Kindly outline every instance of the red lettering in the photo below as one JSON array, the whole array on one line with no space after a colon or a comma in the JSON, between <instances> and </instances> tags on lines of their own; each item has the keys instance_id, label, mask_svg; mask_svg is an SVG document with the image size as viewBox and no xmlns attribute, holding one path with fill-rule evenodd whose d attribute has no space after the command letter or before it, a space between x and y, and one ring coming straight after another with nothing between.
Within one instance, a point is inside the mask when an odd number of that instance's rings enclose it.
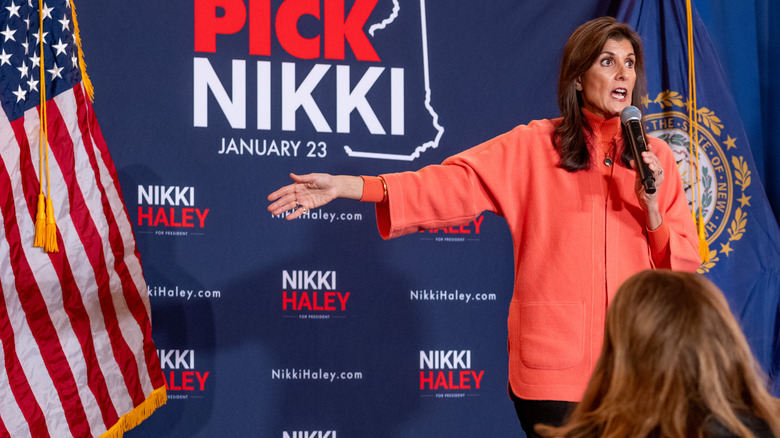
<instances>
[{"instance_id":1,"label":"red lettering","mask_svg":"<svg viewBox=\"0 0 780 438\"><path fill-rule=\"evenodd\" d=\"M202 210L193 208L185 208L181 210L181 220L177 222L177 214L176 209L172 207L168 210L159 207L155 216L154 212L154 207L149 207L148 213L144 213L143 207L139 207L139 225L143 225L144 218L149 220L149 226L157 226L161 225L173 227L194 227L193 218L194 220L193 211L198 219L198 223L202 229L205 225L205 220L208 214L209 209ZM154 216L154 220L152 221L152 216Z\"/></svg>"},{"instance_id":2,"label":"red lettering","mask_svg":"<svg viewBox=\"0 0 780 438\"><path fill-rule=\"evenodd\" d=\"M288 310L288 304L292 310L302 310L304 309L318 311L334 311L338 310L336 306L337 299L341 310L344 311L350 294L350 292L343 293L333 291L323 292L319 293L315 291L310 293L306 292L300 292L300 298L297 291L288 292L283 290L282 303L283 310Z\"/></svg>"},{"instance_id":3,"label":"red lettering","mask_svg":"<svg viewBox=\"0 0 780 438\"><path fill-rule=\"evenodd\" d=\"M379 0L356 0L346 19L344 17L344 0L326 0L326 10L324 24L324 40L325 44L324 53L326 59L345 59L345 39L349 44L357 59L363 61L381 61L363 30L366 22Z\"/></svg>"},{"instance_id":4,"label":"red lettering","mask_svg":"<svg viewBox=\"0 0 780 438\"><path fill-rule=\"evenodd\" d=\"M424 371L420 371L420 390L422 390L426 389L425 387L426 383L427 383L429 387L428 389L433 389L433 373L432 371L428 371L427 373ZM426 373L429 376L427 377L426 378Z\"/></svg>"},{"instance_id":5,"label":"red lettering","mask_svg":"<svg viewBox=\"0 0 780 438\"><path fill-rule=\"evenodd\" d=\"M168 220L168 219L163 208L159 208L157 214L155 218L154 226L158 226L161 222L163 222L165 226L170 226Z\"/></svg>"},{"instance_id":6,"label":"red lettering","mask_svg":"<svg viewBox=\"0 0 780 438\"><path fill-rule=\"evenodd\" d=\"M193 371L184 371L182 374L182 390L188 390L190 391L196 389L190 385L193 381L193 377L192 377L194 373Z\"/></svg>"},{"instance_id":7,"label":"red lettering","mask_svg":"<svg viewBox=\"0 0 780 438\"><path fill-rule=\"evenodd\" d=\"M324 0L324 7L320 6L321 0L284 0L279 7L273 22L277 39L282 47L292 56L303 59L313 59L321 56L321 44L326 59L345 59L345 41L351 48L357 60L378 62L380 59L363 29L379 0L356 0L345 17L345 0ZM194 49L198 52L216 52L216 43L217 35L237 34L248 21L249 30L249 55L271 56L272 13L270 0L249 0L248 5L242 0L195 0L194 9ZM305 14L323 22L323 38L319 35L309 38L302 36L298 30L298 22Z\"/></svg>"},{"instance_id":8,"label":"red lettering","mask_svg":"<svg viewBox=\"0 0 780 438\"><path fill-rule=\"evenodd\" d=\"M484 217L485 216L481 215L478 217L473 221L475 225L475 233L478 234L480 233L480 230L483 219L484 221Z\"/></svg>"},{"instance_id":9,"label":"red lettering","mask_svg":"<svg viewBox=\"0 0 780 438\"><path fill-rule=\"evenodd\" d=\"M250 55L270 56L271 52L271 11L270 0L250 0L249 7L249 51Z\"/></svg>"},{"instance_id":10,"label":"red lettering","mask_svg":"<svg viewBox=\"0 0 780 438\"><path fill-rule=\"evenodd\" d=\"M484 370L480 370L478 374L474 371L472 371L472 374L474 378L475 384L476 384L475 389L479 389L480 387L480 383L484 373Z\"/></svg>"},{"instance_id":11,"label":"red lettering","mask_svg":"<svg viewBox=\"0 0 780 438\"><path fill-rule=\"evenodd\" d=\"M170 226L177 227L181 227L181 223L179 222L180 223L175 222L176 213L174 208L172 206L170 209Z\"/></svg>"},{"instance_id":12,"label":"red lettering","mask_svg":"<svg viewBox=\"0 0 780 438\"><path fill-rule=\"evenodd\" d=\"M474 373L471 370L461 370L459 373L459 388L462 389L470 389L469 381L470 377L470 374Z\"/></svg>"},{"instance_id":13,"label":"red lettering","mask_svg":"<svg viewBox=\"0 0 780 438\"><path fill-rule=\"evenodd\" d=\"M432 371L427 372L423 371L420 372L420 389L443 390L472 389L471 381L474 380L474 389L479 389L481 380L484 374L484 370L478 372L471 370L461 370L459 371L440 371L436 372Z\"/></svg>"},{"instance_id":14,"label":"red lettering","mask_svg":"<svg viewBox=\"0 0 780 438\"><path fill-rule=\"evenodd\" d=\"M181 375L182 380L179 386L176 385L175 371L170 371L169 374L164 374L165 381L167 390L178 390L193 391L197 388L192 384L197 380L199 388L202 392L204 390L206 381L209 375L208 371L203 373L196 371L184 371Z\"/></svg>"},{"instance_id":15,"label":"red lettering","mask_svg":"<svg viewBox=\"0 0 780 438\"><path fill-rule=\"evenodd\" d=\"M166 389L171 390L181 390L181 387L179 387L175 386L175 373L174 371L170 371L170 379L166 379Z\"/></svg>"},{"instance_id":16,"label":"red lettering","mask_svg":"<svg viewBox=\"0 0 780 438\"><path fill-rule=\"evenodd\" d=\"M444 372L440 371L437 376L436 381L433 388L431 389L439 389L439 387L444 386L443 390L444 389L448 389L446 377Z\"/></svg>"},{"instance_id":17,"label":"red lettering","mask_svg":"<svg viewBox=\"0 0 780 438\"><path fill-rule=\"evenodd\" d=\"M195 374L200 386L200 390L203 391L205 386L206 379L208 378L209 372L207 371L206 370L205 374L201 375L200 372L196 372Z\"/></svg>"},{"instance_id":18,"label":"red lettering","mask_svg":"<svg viewBox=\"0 0 780 438\"><path fill-rule=\"evenodd\" d=\"M276 31L279 42L286 51L293 56L304 59L313 59L319 57L320 40L319 36L308 39L300 35L297 28L298 20L304 15L311 15L320 20L319 0L286 0L278 9L276 17Z\"/></svg>"},{"instance_id":19,"label":"red lettering","mask_svg":"<svg viewBox=\"0 0 780 438\"><path fill-rule=\"evenodd\" d=\"M194 22L195 38L194 45L195 51L216 53L216 34L233 34L242 29L246 20L246 8L243 0L195 0L194 5ZM225 13L221 17L217 17L217 8L221 8Z\"/></svg>"},{"instance_id":20,"label":"red lettering","mask_svg":"<svg viewBox=\"0 0 780 438\"><path fill-rule=\"evenodd\" d=\"M201 229L202 228L204 228L205 219L209 212L209 208L204 210L202 216L201 214L201 210L199 209L195 209L195 211L198 217Z\"/></svg>"},{"instance_id":21,"label":"red lettering","mask_svg":"<svg viewBox=\"0 0 780 438\"><path fill-rule=\"evenodd\" d=\"M305 293L302 293L300 302L297 310L301 310L305 307L309 308L308 309L308 310L312 310L311 304L308 296L309 295L304 292Z\"/></svg>"},{"instance_id":22,"label":"red lettering","mask_svg":"<svg viewBox=\"0 0 780 438\"><path fill-rule=\"evenodd\" d=\"M335 299L335 292L325 292L324 303L324 309L327 310L334 311L337 309L334 307Z\"/></svg>"},{"instance_id":23,"label":"red lettering","mask_svg":"<svg viewBox=\"0 0 780 438\"><path fill-rule=\"evenodd\" d=\"M312 292L312 298L313 306L313 310L322 311L322 310L326 310L324 307L317 304L317 292Z\"/></svg>"},{"instance_id":24,"label":"red lettering","mask_svg":"<svg viewBox=\"0 0 780 438\"><path fill-rule=\"evenodd\" d=\"M344 294L338 293L338 297L341 304L341 310L345 312L346 303L349 297L350 293L351 292L347 292Z\"/></svg>"},{"instance_id":25,"label":"red lettering","mask_svg":"<svg viewBox=\"0 0 780 438\"><path fill-rule=\"evenodd\" d=\"M149 225L149 226L153 226L152 225L153 207L148 207L148 214L144 214L144 207L139 205L138 210L138 224L139 226L143 225L143 220L148 217Z\"/></svg>"},{"instance_id":26,"label":"red lettering","mask_svg":"<svg viewBox=\"0 0 780 438\"><path fill-rule=\"evenodd\" d=\"M193 217L192 213L194 209L190 208L183 208L182 211L182 221L181 223L183 227L194 227L194 225L191 221Z\"/></svg>"},{"instance_id":27,"label":"red lettering","mask_svg":"<svg viewBox=\"0 0 780 438\"><path fill-rule=\"evenodd\" d=\"M457 227L453 227L453 226L435 229L425 230L421 230L420 232L438 233L440 231L447 233L459 234L460 233L467 234L471 234L472 232L470 228L466 228L472 223L474 224L475 234L479 234L480 232L481 225L485 217L481 215L474 220L468 223L461 225Z\"/></svg>"},{"instance_id":28,"label":"red lettering","mask_svg":"<svg viewBox=\"0 0 780 438\"><path fill-rule=\"evenodd\" d=\"M292 305L292 310L297 310L295 306L296 306L296 297L297 293L293 291L292 293L292 297L288 299L287 291L283 291L283 299L282 297L283 305L283 310L287 310L287 305L290 304Z\"/></svg>"}]
</instances>

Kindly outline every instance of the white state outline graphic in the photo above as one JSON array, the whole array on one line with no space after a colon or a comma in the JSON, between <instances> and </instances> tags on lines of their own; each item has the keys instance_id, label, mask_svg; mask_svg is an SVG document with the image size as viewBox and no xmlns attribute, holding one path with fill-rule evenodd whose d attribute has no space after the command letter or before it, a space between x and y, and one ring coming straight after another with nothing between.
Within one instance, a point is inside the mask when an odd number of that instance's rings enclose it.
<instances>
[{"instance_id":1,"label":"white state outline graphic","mask_svg":"<svg viewBox=\"0 0 780 438\"><path fill-rule=\"evenodd\" d=\"M440 140L444 132L444 128L438 123L438 115L431 105L431 92L429 76L428 54L427 43L427 31L425 5L425 0L420 0L421 26L423 58L424 79L425 95L425 106L432 118L432 125L436 129L437 133L434 140L424 143L416 148L412 154L407 155L378 153L355 151L348 145L344 145L344 149L349 157L367 158L406 161L412 161L419 157L421 153L430 148L437 148ZM372 25L369 30L369 33L373 38L375 29L381 30L394 21L398 14L400 7L398 0L393 0L394 7L391 15L380 23Z\"/></svg>"}]
</instances>

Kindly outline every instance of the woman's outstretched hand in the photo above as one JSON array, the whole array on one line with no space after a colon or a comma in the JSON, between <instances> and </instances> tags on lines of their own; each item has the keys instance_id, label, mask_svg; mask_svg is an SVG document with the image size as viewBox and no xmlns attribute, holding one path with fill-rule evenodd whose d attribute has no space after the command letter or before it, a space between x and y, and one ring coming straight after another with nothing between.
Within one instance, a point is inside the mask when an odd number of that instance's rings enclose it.
<instances>
[{"instance_id":1,"label":"woman's outstretched hand","mask_svg":"<svg viewBox=\"0 0 780 438\"><path fill-rule=\"evenodd\" d=\"M313 209L320 207L339 197L353 199L361 199L363 182L362 178L355 176L333 175L322 173L315 173L304 175L298 175L290 173L290 177L294 182L275 191L266 198L273 203L268 206L268 211L275 216L289 210L294 211L286 216L286 220L293 220Z\"/></svg>"}]
</instances>

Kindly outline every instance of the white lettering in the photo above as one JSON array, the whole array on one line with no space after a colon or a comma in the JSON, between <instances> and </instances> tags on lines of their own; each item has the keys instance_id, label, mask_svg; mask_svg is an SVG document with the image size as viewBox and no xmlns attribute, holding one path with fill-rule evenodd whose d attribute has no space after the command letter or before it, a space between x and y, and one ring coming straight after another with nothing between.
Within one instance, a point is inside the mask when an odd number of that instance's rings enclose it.
<instances>
[{"instance_id":1,"label":"white lettering","mask_svg":"<svg viewBox=\"0 0 780 438\"><path fill-rule=\"evenodd\" d=\"M354 90L350 91L350 66L337 66L337 100L339 104L337 108L337 131L340 133L350 133L350 115L356 108L366 124L370 133L383 135L385 132L365 96L385 69L381 67L369 67L364 75L356 86Z\"/></svg>"},{"instance_id":2,"label":"white lettering","mask_svg":"<svg viewBox=\"0 0 780 438\"><path fill-rule=\"evenodd\" d=\"M246 69L244 60L232 60L232 100L226 91L208 59L195 57L194 62L193 101L193 126L198 127L208 127L208 92L210 89L232 129L246 129Z\"/></svg>"},{"instance_id":3,"label":"white lettering","mask_svg":"<svg viewBox=\"0 0 780 438\"><path fill-rule=\"evenodd\" d=\"M305 271L301 270L291 271L283 270L282 275L282 289L289 289L318 290L336 290L336 271Z\"/></svg>"},{"instance_id":4,"label":"white lettering","mask_svg":"<svg viewBox=\"0 0 780 438\"><path fill-rule=\"evenodd\" d=\"M315 98L317 90L327 86L335 93L335 122L338 133L351 133L351 114L356 111L371 134L386 135L386 131L369 100L371 90L377 87L390 87L389 116L390 135L405 135L405 92L403 68L390 68L389 80L381 78L386 67L369 66L355 86L351 87L352 66L337 65L335 79L326 79L332 65L316 63L299 83L296 72L297 64L290 62L281 62L281 86L277 88L272 83L273 69L270 61L256 61L256 130L272 130L274 108L272 104L278 98L281 117L281 130L286 131L296 131L298 110L302 108L305 115L317 132L326 133L334 132L320 109L323 102L318 103ZM210 60L196 56L193 60L193 127L208 127L210 94L215 99L222 114L232 129L247 129L247 64L245 60L231 59L230 77L223 80L230 83L230 92L217 74ZM230 152L251 154L258 146L258 139L242 144L233 139L227 141L223 138L223 149L220 153ZM271 93L279 93L275 98Z\"/></svg>"},{"instance_id":5,"label":"white lettering","mask_svg":"<svg viewBox=\"0 0 780 438\"><path fill-rule=\"evenodd\" d=\"M154 185L144 186L138 185L138 205L157 205L186 206L194 206L194 187L166 186Z\"/></svg>"},{"instance_id":6,"label":"white lettering","mask_svg":"<svg viewBox=\"0 0 780 438\"><path fill-rule=\"evenodd\" d=\"M420 351L420 369L471 369L471 350L431 350L429 351Z\"/></svg>"},{"instance_id":7,"label":"white lettering","mask_svg":"<svg viewBox=\"0 0 780 438\"><path fill-rule=\"evenodd\" d=\"M186 369L194 369L195 365L194 356L194 350L167 350L161 349L157 351L160 359L162 369L171 369L176 370L181 368Z\"/></svg>"},{"instance_id":8,"label":"white lettering","mask_svg":"<svg viewBox=\"0 0 780 438\"><path fill-rule=\"evenodd\" d=\"M317 132L333 132L313 98L311 94L316 87L330 68L330 65L316 64L301 84L296 90L295 85L295 63L282 63L282 129L286 131L295 131L296 127L295 115L298 108L302 106L315 128Z\"/></svg>"}]
</instances>

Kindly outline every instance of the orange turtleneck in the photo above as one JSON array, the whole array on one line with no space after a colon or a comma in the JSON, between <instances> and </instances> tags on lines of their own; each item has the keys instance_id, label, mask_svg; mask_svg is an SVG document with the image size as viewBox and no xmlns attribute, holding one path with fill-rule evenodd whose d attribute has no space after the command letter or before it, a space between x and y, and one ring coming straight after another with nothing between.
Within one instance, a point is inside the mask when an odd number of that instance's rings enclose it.
<instances>
[{"instance_id":1,"label":"orange turtleneck","mask_svg":"<svg viewBox=\"0 0 780 438\"><path fill-rule=\"evenodd\" d=\"M609 192L609 185L611 180L613 167L619 165L621 148L618 148L618 141L622 142L622 132L620 118L617 117L606 119L596 115L583 107L582 112L592 130L589 140L590 151L593 164L601 173L604 186L605 193ZM609 158L610 165L605 164Z\"/></svg>"}]
</instances>

